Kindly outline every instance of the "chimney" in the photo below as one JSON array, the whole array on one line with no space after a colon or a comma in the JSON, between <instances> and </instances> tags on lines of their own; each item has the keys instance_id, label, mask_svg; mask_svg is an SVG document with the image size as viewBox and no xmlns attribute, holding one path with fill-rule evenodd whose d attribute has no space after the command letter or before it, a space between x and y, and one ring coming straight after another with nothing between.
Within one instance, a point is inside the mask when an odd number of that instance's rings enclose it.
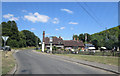
<instances>
[{"instance_id":1,"label":"chimney","mask_svg":"<svg viewBox=\"0 0 120 76\"><path fill-rule=\"evenodd\" d=\"M63 39L61 38L63 37L59 36L60 39Z\"/></svg>"},{"instance_id":2,"label":"chimney","mask_svg":"<svg viewBox=\"0 0 120 76\"><path fill-rule=\"evenodd\" d=\"M45 31L43 31L43 42L45 42Z\"/></svg>"},{"instance_id":3,"label":"chimney","mask_svg":"<svg viewBox=\"0 0 120 76\"><path fill-rule=\"evenodd\" d=\"M75 41L76 39L74 36L73 40Z\"/></svg>"},{"instance_id":4,"label":"chimney","mask_svg":"<svg viewBox=\"0 0 120 76\"><path fill-rule=\"evenodd\" d=\"M77 41L79 41L79 38L77 38Z\"/></svg>"}]
</instances>

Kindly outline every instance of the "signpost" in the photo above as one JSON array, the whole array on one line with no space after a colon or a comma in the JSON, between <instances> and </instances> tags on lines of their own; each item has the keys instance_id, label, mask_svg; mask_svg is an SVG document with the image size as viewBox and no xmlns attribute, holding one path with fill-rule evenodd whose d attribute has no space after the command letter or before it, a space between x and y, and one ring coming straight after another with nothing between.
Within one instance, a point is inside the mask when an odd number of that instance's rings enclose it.
<instances>
[{"instance_id":1,"label":"signpost","mask_svg":"<svg viewBox=\"0 0 120 76\"><path fill-rule=\"evenodd\" d=\"M7 38L8 40L9 36L2 36L2 38L4 41L4 49L5 49ZM7 54L7 50L6 53L4 53L4 58L5 57L7 56L5 54Z\"/></svg>"},{"instance_id":2,"label":"signpost","mask_svg":"<svg viewBox=\"0 0 120 76\"><path fill-rule=\"evenodd\" d=\"M53 40L51 35L50 40L50 53L52 53L52 42Z\"/></svg>"},{"instance_id":3,"label":"signpost","mask_svg":"<svg viewBox=\"0 0 120 76\"><path fill-rule=\"evenodd\" d=\"M7 39L10 37L8 36L2 36L2 38L4 41L4 47L5 47Z\"/></svg>"}]
</instances>

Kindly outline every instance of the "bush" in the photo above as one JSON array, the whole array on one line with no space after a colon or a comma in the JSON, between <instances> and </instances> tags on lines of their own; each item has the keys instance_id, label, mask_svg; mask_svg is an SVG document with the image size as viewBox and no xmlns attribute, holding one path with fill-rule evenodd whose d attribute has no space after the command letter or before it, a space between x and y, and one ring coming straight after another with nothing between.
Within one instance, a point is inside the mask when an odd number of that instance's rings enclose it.
<instances>
[{"instance_id":1,"label":"bush","mask_svg":"<svg viewBox=\"0 0 120 76\"><path fill-rule=\"evenodd\" d=\"M38 50L35 51L42 52L42 49Z\"/></svg>"}]
</instances>

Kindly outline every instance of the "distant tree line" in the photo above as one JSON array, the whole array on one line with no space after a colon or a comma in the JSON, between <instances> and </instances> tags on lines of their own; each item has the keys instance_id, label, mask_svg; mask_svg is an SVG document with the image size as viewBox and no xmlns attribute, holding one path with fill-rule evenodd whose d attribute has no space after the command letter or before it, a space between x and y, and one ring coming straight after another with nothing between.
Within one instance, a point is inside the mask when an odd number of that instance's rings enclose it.
<instances>
[{"instance_id":1,"label":"distant tree line","mask_svg":"<svg viewBox=\"0 0 120 76\"><path fill-rule=\"evenodd\" d=\"M85 44L85 37L87 34L87 41L86 39L87 43L93 43L91 44L95 45L96 48L100 47L104 47L103 46L108 48L106 49L111 49L115 47L119 47L120 45L120 25L116 27L115 27L102 31L98 33L93 34L91 35L87 33L77 35L73 35L73 39L75 37L77 41L77 38L79 38L79 40L83 41Z\"/></svg>"},{"instance_id":2,"label":"distant tree line","mask_svg":"<svg viewBox=\"0 0 120 76\"><path fill-rule=\"evenodd\" d=\"M26 30L19 31L17 25L15 21L10 21L6 22L3 22L1 23L2 27L2 36L9 36L9 37L6 43L7 45L12 47L13 49L14 47L17 48L28 47L28 46L32 47L30 46L37 46L39 42L42 42L40 40L33 32ZM4 41L2 39L2 45Z\"/></svg>"}]
</instances>

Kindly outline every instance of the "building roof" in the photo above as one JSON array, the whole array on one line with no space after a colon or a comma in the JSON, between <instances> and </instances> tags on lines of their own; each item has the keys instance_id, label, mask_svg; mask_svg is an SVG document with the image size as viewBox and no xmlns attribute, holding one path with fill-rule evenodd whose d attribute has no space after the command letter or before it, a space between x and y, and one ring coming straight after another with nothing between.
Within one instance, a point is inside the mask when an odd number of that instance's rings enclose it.
<instances>
[{"instance_id":1,"label":"building roof","mask_svg":"<svg viewBox=\"0 0 120 76\"><path fill-rule=\"evenodd\" d=\"M53 37L53 42L51 43L56 44L61 44L65 46L84 46L84 43L82 41L70 40L64 40L61 38ZM50 44L50 40L47 36L45 39L45 44Z\"/></svg>"},{"instance_id":2,"label":"building roof","mask_svg":"<svg viewBox=\"0 0 120 76\"><path fill-rule=\"evenodd\" d=\"M56 44L63 44L63 39L61 38L53 37L52 40L53 38L53 42L51 43ZM50 42L50 40L47 36L45 39L45 44L49 44Z\"/></svg>"}]
</instances>

